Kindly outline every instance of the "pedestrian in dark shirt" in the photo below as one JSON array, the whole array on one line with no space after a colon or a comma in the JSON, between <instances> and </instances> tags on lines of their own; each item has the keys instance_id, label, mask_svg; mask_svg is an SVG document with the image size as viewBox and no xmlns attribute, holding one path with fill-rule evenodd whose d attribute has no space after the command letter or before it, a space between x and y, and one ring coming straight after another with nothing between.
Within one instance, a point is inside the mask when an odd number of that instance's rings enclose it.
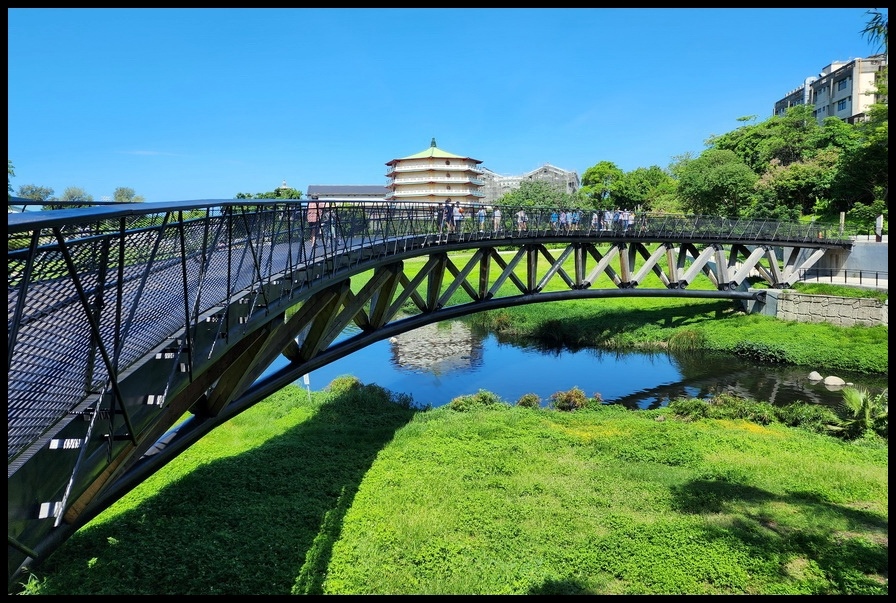
<instances>
[{"instance_id":1,"label":"pedestrian in dark shirt","mask_svg":"<svg viewBox=\"0 0 896 603\"><path fill-rule=\"evenodd\" d=\"M454 207L450 198L445 201L443 206L442 225L443 227L447 227L447 232L450 233L454 231ZM440 227L440 234L443 229Z\"/></svg>"}]
</instances>

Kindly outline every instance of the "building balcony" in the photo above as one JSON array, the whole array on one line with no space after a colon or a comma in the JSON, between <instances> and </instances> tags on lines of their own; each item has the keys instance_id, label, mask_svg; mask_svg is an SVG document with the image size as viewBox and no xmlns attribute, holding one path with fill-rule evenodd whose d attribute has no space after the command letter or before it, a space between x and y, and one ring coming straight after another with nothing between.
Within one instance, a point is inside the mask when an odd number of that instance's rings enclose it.
<instances>
[{"instance_id":1,"label":"building balcony","mask_svg":"<svg viewBox=\"0 0 896 603\"><path fill-rule=\"evenodd\" d=\"M432 162L392 166L385 175L390 178L393 174L400 173L427 172L433 171L436 172L444 172L448 171L461 172L467 172L480 175L483 174L482 170L472 165L457 163L446 164L443 162L436 161Z\"/></svg>"},{"instance_id":2,"label":"building balcony","mask_svg":"<svg viewBox=\"0 0 896 603\"><path fill-rule=\"evenodd\" d=\"M390 196L393 198L397 197L402 198L415 198L432 196L442 198L448 198L475 197L480 198L485 197L485 194L477 190L459 189L412 188L408 189L401 188L393 191Z\"/></svg>"},{"instance_id":3,"label":"building balcony","mask_svg":"<svg viewBox=\"0 0 896 603\"><path fill-rule=\"evenodd\" d=\"M468 177L455 177L436 174L431 174L424 176L404 176L392 179L388 182L387 187L430 183L439 184L444 184L465 186L466 185L483 186L485 183L481 180Z\"/></svg>"}]
</instances>

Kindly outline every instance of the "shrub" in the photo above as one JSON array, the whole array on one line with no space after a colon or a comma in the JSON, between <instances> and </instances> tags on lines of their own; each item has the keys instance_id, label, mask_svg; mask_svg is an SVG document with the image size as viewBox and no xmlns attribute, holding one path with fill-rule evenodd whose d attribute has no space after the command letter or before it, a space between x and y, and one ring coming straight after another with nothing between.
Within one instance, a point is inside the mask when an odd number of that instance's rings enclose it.
<instances>
[{"instance_id":1,"label":"shrub","mask_svg":"<svg viewBox=\"0 0 896 603\"><path fill-rule=\"evenodd\" d=\"M575 387L567 391L558 391L551 395L550 400L550 407L561 411L572 411L582 409L587 407L589 400L582 389Z\"/></svg>"},{"instance_id":2,"label":"shrub","mask_svg":"<svg viewBox=\"0 0 896 603\"><path fill-rule=\"evenodd\" d=\"M798 427L815 433L830 434L831 427L839 424L839 418L833 410L819 404L800 402L777 408L777 417L780 422L790 427Z\"/></svg>"},{"instance_id":3,"label":"shrub","mask_svg":"<svg viewBox=\"0 0 896 603\"><path fill-rule=\"evenodd\" d=\"M467 412L478 408L489 407L504 403L497 395L489 391L480 389L476 394L464 395L453 398L447 405L452 410L460 412Z\"/></svg>"},{"instance_id":4,"label":"shrub","mask_svg":"<svg viewBox=\"0 0 896 603\"><path fill-rule=\"evenodd\" d=\"M775 406L768 402L760 402L748 399L744 401L735 409L739 411L739 415L735 418L740 418L764 425L768 425L777 421L777 411Z\"/></svg>"},{"instance_id":5,"label":"shrub","mask_svg":"<svg viewBox=\"0 0 896 603\"><path fill-rule=\"evenodd\" d=\"M540 397L536 394L532 393L527 393L520 397L516 404L519 406L529 408L541 408L541 401Z\"/></svg>"},{"instance_id":6,"label":"shrub","mask_svg":"<svg viewBox=\"0 0 896 603\"><path fill-rule=\"evenodd\" d=\"M586 406L587 408L592 409L604 406L604 402L601 394L596 392L588 400Z\"/></svg>"},{"instance_id":7,"label":"shrub","mask_svg":"<svg viewBox=\"0 0 896 603\"><path fill-rule=\"evenodd\" d=\"M705 418L709 415L709 405L702 400L694 398L679 398L669 402L667 409L676 417L694 420Z\"/></svg>"},{"instance_id":8,"label":"shrub","mask_svg":"<svg viewBox=\"0 0 896 603\"><path fill-rule=\"evenodd\" d=\"M800 402L780 407L725 392L706 400L681 398L671 401L667 407L669 412L680 419L695 420L703 418L722 419L741 419L765 425L775 422L821 434L832 434L848 439L857 439L868 436L887 438L888 426L886 403L886 392L874 397L858 392L848 393L846 389L844 406L849 417L842 418L830 408L817 404ZM868 417L876 413L878 424Z\"/></svg>"},{"instance_id":9,"label":"shrub","mask_svg":"<svg viewBox=\"0 0 896 603\"><path fill-rule=\"evenodd\" d=\"M341 375L343 376L338 376L331 381L327 389L334 393L342 393L361 388L363 384L361 382L358 378L352 375Z\"/></svg>"},{"instance_id":10,"label":"shrub","mask_svg":"<svg viewBox=\"0 0 896 603\"><path fill-rule=\"evenodd\" d=\"M766 402L759 402L733 394L724 392L714 396L708 400L679 398L669 403L668 408L676 416L693 420L705 418L720 419L740 419L747 420L761 424L768 424L777 420L777 414L774 406Z\"/></svg>"},{"instance_id":11,"label":"shrub","mask_svg":"<svg viewBox=\"0 0 896 603\"><path fill-rule=\"evenodd\" d=\"M761 424L769 424L777 420L777 414L774 406L767 402L760 402L728 392L724 392L711 397L708 402L709 406L708 416L712 418L741 419L752 421Z\"/></svg>"}]
</instances>

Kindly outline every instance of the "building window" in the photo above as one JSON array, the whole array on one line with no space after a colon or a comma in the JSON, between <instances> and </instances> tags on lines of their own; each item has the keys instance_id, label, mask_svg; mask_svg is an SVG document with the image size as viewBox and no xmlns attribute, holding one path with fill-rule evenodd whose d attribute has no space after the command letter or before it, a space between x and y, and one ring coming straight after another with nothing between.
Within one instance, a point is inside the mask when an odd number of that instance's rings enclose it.
<instances>
[{"instance_id":1,"label":"building window","mask_svg":"<svg viewBox=\"0 0 896 603\"><path fill-rule=\"evenodd\" d=\"M846 89L848 83L848 79L841 79L837 84L837 91Z\"/></svg>"},{"instance_id":2,"label":"building window","mask_svg":"<svg viewBox=\"0 0 896 603\"><path fill-rule=\"evenodd\" d=\"M837 110L840 111L845 110L847 107L847 100L839 100L837 104Z\"/></svg>"}]
</instances>

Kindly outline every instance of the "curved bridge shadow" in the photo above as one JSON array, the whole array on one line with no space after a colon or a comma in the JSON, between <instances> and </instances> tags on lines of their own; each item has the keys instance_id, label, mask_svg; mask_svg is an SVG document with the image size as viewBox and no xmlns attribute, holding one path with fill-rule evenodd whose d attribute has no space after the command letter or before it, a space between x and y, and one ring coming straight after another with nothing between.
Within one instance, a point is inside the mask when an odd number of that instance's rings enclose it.
<instances>
[{"instance_id":1,"label":"curved bridge shadow","mask_svg":"<svg viewBox=\"0 0 896 603\"><path fill-rule=\"evenodd\" d=\"M265 595L320 594L333 544L340 538L340 527L363 478L381 450L393 439L396 432L413 419L416 409L390 401L388 392L374 386L361 385L336 392L322 405L309 408L301 387L267 402L284 415L313 411L313 415L299 424L238 455L199 465L129 510L94 527L83 530L64 542L65 557L50 556L44 564L49 588L55 592L92 594L103 592L103 576L124 573L131 577L127 594L185 595L221 592ZM208 544L208 555L196 557L196 541ZM252 480L253 475L265 475L265 480ZM297 455L307 462L295 464Z\"/></svg>"}]
</instances>

